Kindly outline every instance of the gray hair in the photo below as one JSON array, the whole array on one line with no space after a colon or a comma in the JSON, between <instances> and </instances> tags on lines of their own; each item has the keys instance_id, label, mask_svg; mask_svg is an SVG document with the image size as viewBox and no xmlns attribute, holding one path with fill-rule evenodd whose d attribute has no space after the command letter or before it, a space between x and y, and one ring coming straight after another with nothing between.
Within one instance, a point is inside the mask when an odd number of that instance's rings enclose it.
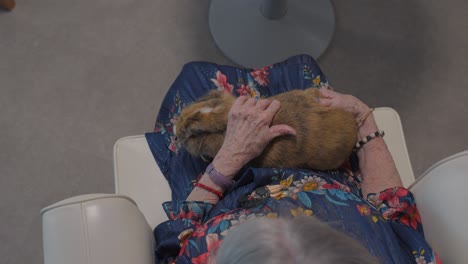
<instances>
[{"instance_id":1,"label":"gray hair","mask_svg":"<svg viewBox=\"0 0 468 264\"><path fill-rule=\"evenodd\" d=\"M377 259L370 254L359 242L344 234L333 229L326 224L321 222L313 217L306 217L305 216L289 220L287 219L277 219L261 218L250 220L242 224L226 236L217 253L216 264L250 264L267 263L271 264L282 263L314 263L327 264L336 263L359 264L373 264L378 263Z\"/></svg>"}]
</instances>

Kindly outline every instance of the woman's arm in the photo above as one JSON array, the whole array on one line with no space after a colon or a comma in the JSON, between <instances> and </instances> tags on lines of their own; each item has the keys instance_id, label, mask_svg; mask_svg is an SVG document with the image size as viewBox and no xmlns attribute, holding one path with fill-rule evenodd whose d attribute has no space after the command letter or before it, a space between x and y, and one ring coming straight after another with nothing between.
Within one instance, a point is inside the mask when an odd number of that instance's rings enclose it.
<instances>
[{"instance_id":1,"label":"woman's arm","mask_svg":"<svg viewBox=\"0 0 468 264\"><path fill-rule=\"evenodd\" d=\"M363 196L365 197L370 193L377 193L391 187L403 186L402 182L392 157L385 142L382 137L377 137L364 144L362 148L358 150L357 154L359 159L359 163L361 174L363 181L362 188ZM361 139L379 130L376 123L373 115L371 114L364 122L358 130L358 137Z\"/></svg>"},{"instance_id":2,"label":"woman's arm","mask_svg":"<svg viewBox=\"0 0 468 264\"><path fill-rule=\"evenodd\" d=\"M273 139L278 136L290 134L295 135L296 131L288 125L280 125L270 126L273 118L280 106L280 102L276 100L271 101L263 99L258 101L241 95L234 103L229 113L225 139L221 148L212 163L214 168L228 179L232 179L241 168L251 160L261 154L269 142ZM215 204L219 201L219 197L212 193L200 187L195 187L187 199L189 201L204 201L210 203ZM198 182L219 191L224 192L222 188L214 183L206 173L205 173Z\"/></svg>"},{"instance_id":3,"label":"woman's arm","mask_svg":"<svg viewBox=\"0 0 468 264\"><path fill-rule=\"evenodd\" d=\"M402 186L402 182L392 157L385 142L382 137L376 137L365 144L357 152L361 174L363 180L362 187L363 196L365 197L370 193L376 193L392 187ZM325 106L337 107L342 108L351 113L357 118L370 111L369 107L353 96L337 93L329 90L321 89L321 93L326 98L320 99L320 103ZM358 136L359 140L379 130L376 123L373 114L369 115L358 129Z\"/></svg>"}]
</instances>

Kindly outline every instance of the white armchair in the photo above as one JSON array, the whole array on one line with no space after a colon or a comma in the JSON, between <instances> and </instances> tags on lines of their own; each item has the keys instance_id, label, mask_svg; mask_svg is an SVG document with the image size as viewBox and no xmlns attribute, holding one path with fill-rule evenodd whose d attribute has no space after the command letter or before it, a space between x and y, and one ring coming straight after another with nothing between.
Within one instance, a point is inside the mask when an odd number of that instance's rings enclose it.
<instances>
[{"instance_id":1,"label":"white armchair","mask_svg":"<svg viewBox=\"0 0 468 264\"><path fill-rule=\"evenodd\" d=\"M154 240L152 230L155 226L167 219L160 204L171 199L169 186L156 164L144 136L123 137L115 143L114 150L115 194L94 194L78 196L56 203L41 210L43 222L44 264L68 263L73 264L101 264L108 263L119 264L136 263L147 264L154 263ZM465 220L468 214L463 204L468 197L464 189L468 184L468 151L444 160L431 167L416 183L407 151L400 119L396 111L390 108L377 108L374 112L379 127L386 131L385 140L395 161L405 187L410 187L416 198L423 222L427 239L446 263L468 263L468 225Z\"/></svg>"}]
</instances>

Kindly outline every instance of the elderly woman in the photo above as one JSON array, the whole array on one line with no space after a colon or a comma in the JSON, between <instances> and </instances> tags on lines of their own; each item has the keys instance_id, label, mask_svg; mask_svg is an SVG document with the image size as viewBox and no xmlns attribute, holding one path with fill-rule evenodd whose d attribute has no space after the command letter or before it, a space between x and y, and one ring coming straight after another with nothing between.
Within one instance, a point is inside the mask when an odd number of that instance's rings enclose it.
<instances>
[{"instance_id":1,"label":"elderly woman","mask_svg":"<svg viewBox=\"0 0 468 264\"><path fill-rule=\"evenodd\" d=\"M403 187L395 165L368 106L353 96L342 94L325 89L328 85L325 77L313 60L307 56L297 56L278 64L258 70L243 70L210 64L193 64L186 66L166 97L160 112L154 133L147 134L147 139L158 163L172 189L173 201L162 204L170 220L159 225L155 229L157 263L362 263L441 263L424 238L421 222L412 194ZM320 90L323 96L319 103L325 106L342 108L352 113L357 119L365 118L358 128L359 140L373 134L372 138L361 146L340 169L332 171L317 171L280 168L245 168L248 162L259 155L270 141L283 135L294 135L297 131L286 125L269 126L280 105L279 101L263 99L268 95L291 89L293 85L300 89L311 85ZM184 100L191 101L210 89L209 81L218 89L239 94L230 112L223 146L211 163L192 157L179 147L171 131L173 123L184 104ZM194 80L199 80L201 87L207 87L196 95L186 84L194 84ZM235 75L238 81L237 89L227 80ZM214 70L217 76L209 79L209 72Z\"/></svg>"}]
</instances>

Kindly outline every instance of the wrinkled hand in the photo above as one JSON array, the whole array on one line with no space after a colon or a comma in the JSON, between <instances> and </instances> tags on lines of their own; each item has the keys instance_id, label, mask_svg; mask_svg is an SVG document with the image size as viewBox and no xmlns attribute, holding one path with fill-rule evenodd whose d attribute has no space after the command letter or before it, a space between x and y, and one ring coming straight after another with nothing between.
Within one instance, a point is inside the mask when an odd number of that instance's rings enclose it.
<instances>
[{"instance_id":1,"label":"wrinkled hand","mask_svg":"<svg viewBox=\"0 0 468 264\"><path fill-rule=\"evenodd\" d=\"M378 128L372 115L368 116L370 110L368 106L361 101L355 97L350 95L342 94L329 90L323 89L319 89L322 96L319 100L319 104L326 106L341 108L353 114L356 119L357 125L358 138L363 138L374 132L378 130ZM359 120L364 117L365 121Z\"/></svg>"},{"instance_id":2,"label":"wrinkled hand","mask_svg":"<svg viewBox=\"0 0 468 264\"><path fill-rule=\"evenodd\" d=\"M224 169L224 173L229 174L234 170L238 170L247 163L261 154L270 141L276 137L284 135L295 135L296 131L291 127L287 125L278 125L270 126L274 116L280 108L280 102L276 100L272 101L264 99L258 101L241 95L234 103L229 113L225 139L220 151L214 160L214 167L220 170Z\"/></svg>"},{"instance_id":3,"label":"wrinkled hand","mask_svg":"<svg viewBox=\"0 0 468 264\"><path fill-rule=\"evenodd\" d=\"M341 108L353 114L355 118L369 111L369 107L361 101L355 97L351 95L343 94L326 89L320 89L321 95L324 97L319 99L319 103L324 106L334 107Z\"/></svg>"}]
</instances>

